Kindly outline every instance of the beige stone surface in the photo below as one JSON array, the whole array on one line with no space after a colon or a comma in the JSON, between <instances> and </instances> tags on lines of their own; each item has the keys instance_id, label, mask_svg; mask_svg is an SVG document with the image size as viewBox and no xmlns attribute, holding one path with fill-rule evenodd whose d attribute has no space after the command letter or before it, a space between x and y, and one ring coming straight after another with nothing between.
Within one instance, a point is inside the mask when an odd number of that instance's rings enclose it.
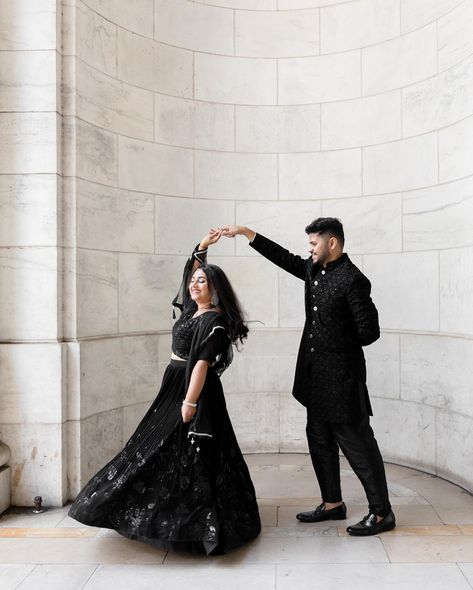
<instances>
[{"instance_id":1,"label":"beige stone surface","mask_svg":"<svg viewBox=\"0 0 473 590\"><path fill-rule=\"evenodd\" d=\"M320 105L264 106L237 106L235 110L235 131L236 151L251 152L310 152L319 150L321 133L320 124Z\"/></svg>"},{"instance_id":2,"label":"beige stone surface","mask_svg":"<svg viewBox=\"0 0 473 590\"><path fill-rule=\"evenodd\" d=\"M240 56L261 57L289 57L312 56L319 54L319 10L283 10L271 12L245 11L235 11L235 54Z\"/></svg>"},{"instance_id":3,"label":"beige stone surface","mask_svg":"<svg viewBox=\"0 0 473 590\"><path fill-rule=\"evenodd\" d=\"M279 193L281 199L294 200L312 200L334 198L341 198L360 195L362 191L361 149L349 149L297 154L280 154L279 159Z\"/></svg>"},{"instance_id":4,"label":"beige stone surface","mask_svg":"<svg viewBox=\"0 0 473 590\"><path fill-rule=\"evenodd\" d=\"M473 314L467 302L471 286L471 270L473 263L473 247L459 248L450 254L446 252L440 252L440 325L442 330L465 335L473 333Z\"/></svg>"},{"instance_id":5,"label":"beige stone surface","mask_svg":"<svg viewBox=\"0 0 473 590\"><path fill-rule=\"evenodd\" d=\"M438 148L438 138L436 133L429 133L412 138L374 146L363 148L363 192L368 195L395 192L404 190L420 188L433 185L438 181L439 173Z\"/></svg>"},{"instance_id":6,"label":"beige stone surface","mask_svg":"<svg viewBox=\"0 0 473 590\"><path fill-rule=\"evenodd\" d=\"M2 4L2 10L0 18L0 49L9 51L16 50L23 50L56 49L56 0L8 0Z\"/></svg>"},{"instance_id":7,"label":"beige stone surface","mask_svg":"<svg viewBox=\"0 0 473 590\"><path fill-rule=\"evenodd\" d=\"M309 104L354 98L358 98L361 94L360 51L345 52L312 57L281 59L278 68L278 96L280 104Z\"/></svg>"},{"instance_id":8,"label":"beige stone surface","mask_svg":"<svg viewBox=\"0 0 473 590\"><path fill-rule=\"evenodd\" d=\"M86 0L87 5L98 13L112 22L126 29L148 37L153 37L153 26L154 22L153 7L153 0Z\"/></svg>"},{"instance_id":9,"label":"beige stone surface","mask_svg":"<svg viewBox=\"0 0 473 590\"><path fill-rule=\"evenodd\" d=\"M369 45L375 45L400 35L400 4L395 0L389 0L381 3L370 0L356 0L355 2L345 3L329 7L322 7L321 12L321 36L322 40L321 53L330 53L349 50Z\"/></svg>"},{"instance_id":10,"label":"beige stone surface","mask_svg":"<svg viewBox=\"0 0 473 590\"><path fill-rule=\"evenodd\" d=\"M194 68L195 99L232 104L277 104L277 65L275 60L254 58L231 57L201 53L195 54Z\"/></svg>"},{"instance_id":11,"label":"beige stone surface","mask_svg":"<svg viewBox=\"0 0 473 590\"><path fill-rule=\"evenodd\" d=\"M193 92L193 55L191 51L164 44L132 33L119 27L118 32L118 43L116 59L118 64L118 78L138 87L176 96L191 97Z\"/></svg>"},{"instance_id":12,"label":"beige stone surface","mask_svg":"<svg viewBox=\"0 0 473 590\"><path fill-rule=\"evenodd\" d=\"M0 175L0 246L54 246L58 239L57 216L58 212L57 199L58 180L55 174L20 174L16 175Z\"/></svg>"},{"instance_id":13,"label":"beige stone surface","mask_svg":"<svg viewBox=\"0 0 473 590\"><path fill-rule=\"evenodd\" d=\"M155 0L154 38L164 43L200 52L232 55L234 51L234 15L233 11L220 8L209 5L190 2L183 0Z\"/></svg>"},{"instance_id":14,"label":"beige stone surface","mask_svg":"<svg viewBox=\"0 0 473 590\"><path fill-rule=\"evenodd\" d=\"M436 26L434 22L427 26L417 29L388 41L362 49L362 82L363 94L370 95L395 89L412 84L433 76L437 71L437 59Z\"/></svg>"}]
</instances>

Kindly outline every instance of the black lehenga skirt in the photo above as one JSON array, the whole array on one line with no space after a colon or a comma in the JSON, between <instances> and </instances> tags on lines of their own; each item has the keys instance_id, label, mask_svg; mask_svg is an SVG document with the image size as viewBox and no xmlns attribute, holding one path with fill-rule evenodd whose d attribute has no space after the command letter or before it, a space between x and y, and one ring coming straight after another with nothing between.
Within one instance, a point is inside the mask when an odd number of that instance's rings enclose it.
<instances>
[{"instance_id":1,"label":"black lehenga skirt","mask_svg":"<svg viewBox=\"0 0 473 590\"><path fill-rule=\"evenodd\" d=\"M185 394L185 380L186 362L172 360L166 369L160 390L155 400L122 451L98 472L83 488L69 510L69 515L83 524L113 529L125 537L141 541L162 549L212 555L225 553L248 542L258 536L261 528L254 487L239 447L227 412L220 379L213 370L209 368L203 392L211 403L212 437L189 436L189 425L182 422L181 404Z\"/></svg>"}]
</instances>

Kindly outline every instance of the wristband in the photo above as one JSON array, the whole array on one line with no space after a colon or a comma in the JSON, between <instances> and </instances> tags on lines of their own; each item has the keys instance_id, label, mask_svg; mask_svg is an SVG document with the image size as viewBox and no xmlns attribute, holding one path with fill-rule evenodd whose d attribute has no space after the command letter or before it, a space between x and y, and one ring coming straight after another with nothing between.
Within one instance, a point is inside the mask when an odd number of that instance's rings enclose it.
<instances>
[{"instance_id":1,"label":"wristband","mask_svg":"<svg viewBox=\"0 0 473 590\"><path fill-rule=\"evenodd\" d=\"M185 400L182 403L182 405L191 406L189 407L197 408L198 404L196 403L189 402Z\"/></svg>"}]
</instances>

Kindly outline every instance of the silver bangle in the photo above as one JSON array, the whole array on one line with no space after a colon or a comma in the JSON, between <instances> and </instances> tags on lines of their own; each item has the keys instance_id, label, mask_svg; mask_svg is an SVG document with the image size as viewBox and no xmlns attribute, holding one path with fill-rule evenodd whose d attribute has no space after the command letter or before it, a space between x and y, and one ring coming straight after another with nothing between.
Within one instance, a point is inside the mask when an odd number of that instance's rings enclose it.
<instances>
[{"instance_id":1,"label":"silver bangle","mask_svg":"<svg viewBox=\"0 0 473 590\"><path fill-rule=\"evenodd\" d=\"M182 403L182 405L191 406L189 407L197 408L198 406L198 404L196 403L189 402L185 400Z\"/></svg>"}]
</instances>

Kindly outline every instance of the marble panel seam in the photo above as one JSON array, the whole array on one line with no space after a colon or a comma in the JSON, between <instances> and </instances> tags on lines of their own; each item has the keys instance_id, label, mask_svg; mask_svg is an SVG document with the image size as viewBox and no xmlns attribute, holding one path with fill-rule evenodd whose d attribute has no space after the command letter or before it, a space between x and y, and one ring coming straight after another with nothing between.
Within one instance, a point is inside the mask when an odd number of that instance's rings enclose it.
<instances>
[{"instance_id":1,"label":"marble panel seam","mask_svg":"<svg viewBox=\"0 0 473 590\"><path fill-rule=\"evenodd\" d=\"M435 78L453 68L472 57L472 53L447 68L439 71L432 75L417 80L409 84L405 84L395 89L385 90L366 94L362 91L360 96L351 97L346 99L336 99L312 102L292 103L288 104L279 102L278 95L276 104L272 103L259 103L256 105L253 103L237 103L237 106L264 107L291 106L291 107L329 104L333 103L358 101L362 98L368 98L390 93L394 90L402 90ZM179 95L170 94L165 92L153 90L148 87L140 86L125 79L119 76L115 77L87 62L82 58L78 56L72 56L90 68L111 79L141 90L148 90L156 95L161 95L173 98L186 98ZM218 101L192 98L188 98L187 100L209 104L222 105L227 106L232 103ZM242 58L238 57L238 59L252 59L259 60L263 59L267 60L276 61L278 66L280 61L286 59L304 59L304 57L300 58ZM277 95L279 92L279 82L277 88ZM45 111L30 111L33 112L47 112ZM363 60L361 59L361 67L363 66ZM277 66L277 79L279 68ZM222 56L226 58L232 56ZM192 52L196 54L201 52Z\"/></svg>"},{"instance_id":2,"label":"marble panel seam","mask_svg":"<svg viewBox=\"0 0 473 590\"><path fill-rule=\"evenodd\" d=\"M461 118L456 120L453 122L422 133L415 133L410 135L406 135L402 131L402 140L407 139L411 139L415 137L419 137L423 135L427 135L433 133L437 133L443 130L448 129L457 125L471 118L473 114L473 107L472 111L468 114ZM463 178L455 178L441 183L439 178L438 185L451 183L452 182L457 182ZM394 141L400 141L398 140L394 140L389 142L383 142L386 143L391 143ZM379 143L374 145L380 145ZM366 145L365 147L371 147ZM401 192L407 192L406 190ZM440 171L440 165L439 166L438 166ZM440 155L437 156L440 158ZM468 177L462 177L467 178Z\"/></svg>"},{"instance_id":3,"label":"marble panel seam","mask_svg":"<svg viewBox=\"0 0 473 590\"><path fill-rule=\"evenodd\" d=\"M142 90L148 90L155 93L175 98L184 98L180 96L160 91L153 90L149 87L141 86L119 76L121 75L114 76L100 69L86 61L79 56L73 55L75 58L101 74L114 80ZM187 50L178 46L169 46L195 53L232 58L250 60L257 60L276 61L278 66L280 60L297 59L310 59L314 57L321 57L317 53L312 56L292 57L282 57L278 58L237 56L230 54L218 54L207 52ZM347 102L367 97L372 97L388 93L393 91L393 89L365 94L362 88L360 96L351 97L343 100L337 99L312 102L305 102L299 103L289 102L290 106L303 106L321 104L327 104L335 102ZM409 88L418 84L437 77L462 63L472 57L472 53L446 68L438 71L434 74L426 77L418 79L413 82L398 87L397 89ZM289 106L284 103L279 102L278 95L276 104L272 103L259 103L256 105L253 103L238 103L238 106ZM190 98L187 100L193 100L206 103L227 105L230 103L211 100ZM352 49L322 55L332 55L358 51ZM362 68L363 60L362 56L360 62ZM279 92L279 82L277 88L277 95ZM372 46L364 46L361 50ZM30 50L33 51L46 51L44 50ZM169 44L158 42L164 45ZM195 75L195 70L193 67L193 72ZM130 32L126 29L123 30Z\"/></svg>"},{"instance_id":4,"label":"marble panel seam","mask_svg":"<svg viewBox=\"0 0 473 590\"><path fill-rule=\"evenodd\" d=\"M81 2L92 12L115 27L128 33L135 35L140 38L173 48L195 53L227 57L235 57L247 59L299 59L299 56L292 57L255 57L235 54L235 27L233 37L233 53L223 53L206 50L198 50L188 47L174 44L145 35L132 29L129 29L105 16L92 7L84 0ZM443 18L456 9L464 0L459 0L459 4L455 6L447 12L439 17L403 33L386 38L380 41L348 49L343 49L338 51L322 52L319 47L319 53L300 56L300 58L341 54L353 51L362 50L366 48L376 47L408 35L429 26ZM240 11L245 12L273 12L277 13L284 12L300 12L310 10L314 12L320 12L323 7L305 8L298 8L287 10L271 10L266 11L251 9L230 8L217 6L209 3L200 2L205 6L210 6L224 10L233 12L235 21L235 14ZM51 48L41 49L36 48L29 51L36 51L55 50ZM319 26L321 33L323 29L321 22L323 20L319 17ZM319 44L321 48L321 37L319 34ZM340 5L347 2L340 1Z\"/></svg>"},{"instance_id":5,"label":"marble panel seam","mask_svg":"<svg viewBox=\"0 0 473 590\"><path fill-rule=\"evenodd\" d=\"M458 8L458 6L468 0L458 0L458 3L446 12L434 19L417 27L410 29L407 31L403 32L402 4L401 7L400 13L401 29L401 36L406 35L412 32L417 31L425 27L437 22Z\"/></svg>"}]
</instances>

